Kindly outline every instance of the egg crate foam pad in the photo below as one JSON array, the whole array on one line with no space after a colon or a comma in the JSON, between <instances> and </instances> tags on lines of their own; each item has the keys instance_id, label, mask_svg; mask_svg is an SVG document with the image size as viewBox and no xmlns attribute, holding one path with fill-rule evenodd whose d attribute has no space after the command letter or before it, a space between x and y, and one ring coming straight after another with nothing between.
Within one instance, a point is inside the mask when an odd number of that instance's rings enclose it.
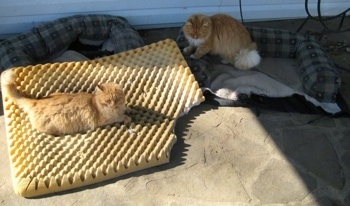
<instances>
[{"instance_id":1,"label":"egg crate foam pad","mask_svg":"<svg viewBox=\"0 0 350 206\"><path fill-rule=\"evenodd\" d=\"M123 175L169 162L170 154L173 144L177 141L173 130L177 119L182 114L188 112L191 107L199 104L204 101L202 92L175 42L171 40L165 40L125 52L90 61L59 63L13 68L17 76L15 83L19 92L34 98L40 98L56 92L92 92L98 84L106 82L123 83L127 102L130 109L131 124L127 125L116 123L82 134L55 136L43 134L33 129L26 114L3 92L4 113L12 179L15 192L24 197L32 197L67 190L100 182Z\"/></svg>"}]
</instances>

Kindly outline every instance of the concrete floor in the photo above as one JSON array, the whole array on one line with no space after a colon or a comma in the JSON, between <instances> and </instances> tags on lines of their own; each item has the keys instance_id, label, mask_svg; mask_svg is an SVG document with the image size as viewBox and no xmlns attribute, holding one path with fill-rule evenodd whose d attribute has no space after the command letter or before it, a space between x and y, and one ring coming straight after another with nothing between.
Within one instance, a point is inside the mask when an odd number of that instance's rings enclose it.
<instances>
[{"instance_id":1,"label":"concrete floor","mask_svg":"<svg viewBox=\"0 0 350 206\"><path fill-rule=\"evenodd\" d=\"M0 177L0 205L272 205L292 205L313 206L350 205L350 118L344 116L336 118L327 118L311 123L307 122L323 117L319 115L279 112L263 109L258 117L253 109L240 107L219 107L207 104L202 104L190 110L189 114L178 119L175 130L178 140L172 150L170 163L131 174L105 182L56 194L30 199L20 197L13 192L4 130L3 115L0 119L0 152L0 163L2 170ZM326 48L334 62L345 68L340 71L345 89L349 85L350 55L341 45L350 43L350 32L345 33L324 35L321 43ZM148 44L166 38L176 39L178 28L140 31ZM296 30L302 20L246 23L250 26ZM322 31L318 23L310 21L301 32L312 33Z\"/></svg>"}]
</instances>

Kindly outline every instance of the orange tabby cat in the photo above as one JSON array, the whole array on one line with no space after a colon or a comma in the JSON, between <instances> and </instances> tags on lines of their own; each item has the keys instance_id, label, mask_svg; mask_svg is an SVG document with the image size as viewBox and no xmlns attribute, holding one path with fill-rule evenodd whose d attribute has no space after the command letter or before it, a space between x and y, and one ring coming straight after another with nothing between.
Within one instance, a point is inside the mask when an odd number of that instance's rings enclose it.
<instances>
[{"instance_id":1,"label":"orange tabby cat","mask_svg":"<svg viewBox=\"0 0 350 206\"><path fill-rule=\"evenodd\" d=\"M92 130L100 126L111 124L117 122L122 122L127 123L131 121L131 118L125 115L127 108L125 105L125 96L121 87L115 83L105 83L96 87L96 91L92 94L83 92L74 94L64 93L56 93L40 99L36 99L26 98L18 92L14 83L15 78L15 74L13 70L7 70L2 73L2 88L8 98L9 98L28 114L30 122L34 128L41 132L53 135L72 134L80 132L85 132L88 130Z\"/></svg>"},{"instance_id":2,"label":"orange tabby cat","mask_svg":"<svg viewBox=\"0 0 350 206\"><path fill-rule=\"evenodd\" d=\"M227 62L232 64L237 68L243 70L247 70L258 65L260 62L261 58L258 53L256 44L251 40L250 35L246 28L239 22L235 19L228 15L222 14L217 14L212 16L208 16L201 14L196 14L191 16L183 27L184 34L190 44L188 47L184 48L184 52L189 53L193 51L196 47L196 51L190 56L193 58L200 58L208 53L217 54L223 58L223 62Z\"/></svg>"}]
</instances>

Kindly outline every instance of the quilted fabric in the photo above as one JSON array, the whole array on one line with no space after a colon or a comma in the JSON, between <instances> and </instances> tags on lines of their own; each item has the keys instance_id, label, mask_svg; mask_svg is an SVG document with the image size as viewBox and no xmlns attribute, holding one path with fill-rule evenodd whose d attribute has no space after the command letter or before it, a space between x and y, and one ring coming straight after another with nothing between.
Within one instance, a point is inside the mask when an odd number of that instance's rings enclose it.
<instances>
[{"instance_id":1,"label":"quilted fabric","mask_svg":"<svg viewBox=\"0 0 350 206\"><path fill-rule=\"evenodd\" d=\"M82 40L101 43L109 38L117 45L114 51L116 53L144 46L143 39L135 29L129 25L127 21L122 17L106 15L77 15L58 19L35 27L30 30L19 35L5 40L0 43L0 71L8 68L20 66L32 65L58 55L65 50L66 50L69 45L78 38Z\"/></svg>"},{"instance_id":2,"label":"quilted fabric","mask_svg":"<svg viewBox=\"0 0 350 206\"><path fill-rule=\"evenodd\" d=\"M284 30L253 28L248 28L253 40L257 43L261 57L288 58L293 58L297 61L299 70L298 72L303 84L304 89L307 94L321 102L335 102L341 82L340 78L334 65L317 40L311 37L303 36L297 33Z\"/></svg>"},{"instance_id":3,"label":"quilted fabric","mask_svg":"<svg viewBox=\"0 0 350 206\"><path fill-rule=\"evenodd\" d=\"M334 64L330 60L328 56L323 49L316 40L310 39L300 43L297 49L296 58L299 65L299 74L302 81L305 89L309 95L320 101L327 102L335 102L336 100L339 88L340 88L341 80L337 72Z\"/></svg>"}]
</instances>

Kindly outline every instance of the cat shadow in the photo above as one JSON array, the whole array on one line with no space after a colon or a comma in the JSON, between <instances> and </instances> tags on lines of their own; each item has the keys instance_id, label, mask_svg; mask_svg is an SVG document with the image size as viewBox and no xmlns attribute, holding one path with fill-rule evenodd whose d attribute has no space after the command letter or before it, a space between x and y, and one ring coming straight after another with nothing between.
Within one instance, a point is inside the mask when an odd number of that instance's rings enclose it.
<instances>
[{"instance_id":1,"label":"cat shadow","mask_svg":"<svg viewBox=\"0 0 350 206\"><path fill-rule=\"evenodd\" d=\"M38 199L49 198L55 196L59 196L86 191L87 190L96 189L108 185L116 183L119 181L128 179L135 178L160 172L170 169L175 168L181 165L186 164L186 159L187 153L190 149L191 145L187 144L184 138L189 130L192 124L198 116L212 109L218 107L206 103L202 103L202 104L193 108L186 114L178 118L174 127L174 131L177 139L170 152L170 159L169 163L164 164L157 166L144 169L123 175L112 179L97 183L81 187L49 194L44 195L37 197L26 198L29 199ZM148 111L151 112L156 112L154 111Z\"/></svg>"}]
</instances>

